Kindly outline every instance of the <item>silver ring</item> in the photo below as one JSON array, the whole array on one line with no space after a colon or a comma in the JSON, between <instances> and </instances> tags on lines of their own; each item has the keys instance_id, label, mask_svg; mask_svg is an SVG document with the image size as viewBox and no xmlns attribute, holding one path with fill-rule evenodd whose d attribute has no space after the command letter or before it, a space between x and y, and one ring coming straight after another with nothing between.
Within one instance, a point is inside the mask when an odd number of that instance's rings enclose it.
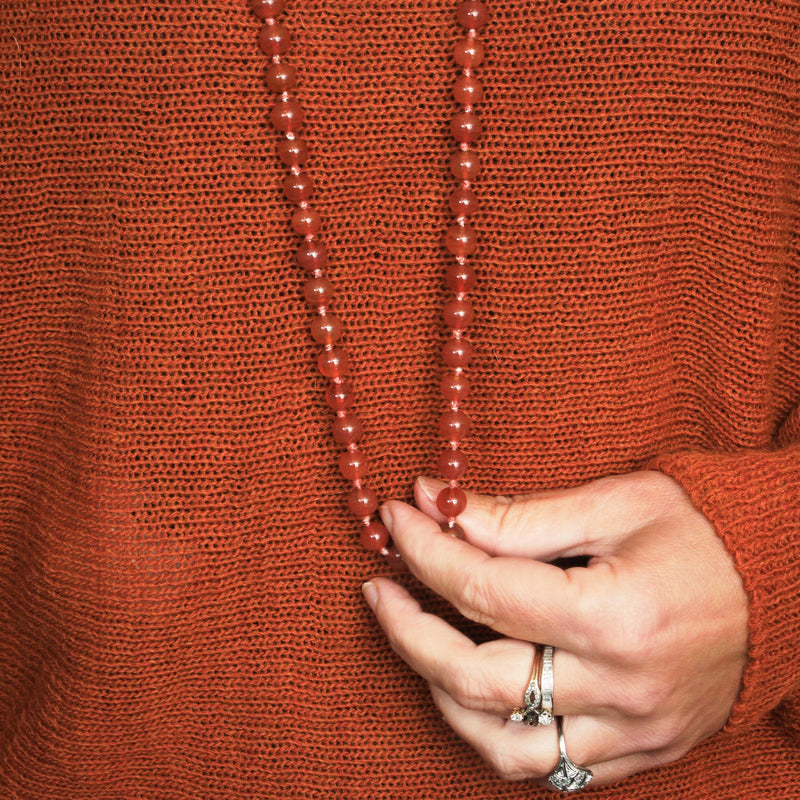
<instances>
[{"instance_id":1,"label":"silver ring","mask_svg":"<svg viewBox=\"0 0 800 800\"><path fill-rule=\"evenodd\" d=\"M538 724L543 725L548 725L552 723L554 715L553 710L554 680L554 647L548 645L543 647L542 653L541 676L541 699Z\"/></svg>"},{"instance_id":2,"label":"silver ring","mask_svg":"<svg viewBox=\"0 0 800 800\"><path fill-rule=\"evenodd\" d=\"M540 647L534 643L534 660L530 680L524 694L524 706L513 710L510 716L511 721L524 723L534 727L538 725L541 706L541 697L540 678L542 657Z\"/></svg>"},{"instance_id":3,"label":"silver ring","mask_svg":"<svg viewBox=\"0 0 800 800\"><path fill-rule=\"evenodd\" d=\"M593 777L591 770L577 766L567 755L562 725L562 717L557 717L557 724L560 755L559 763L555 769L548 777L549 782L557 789L566 792L578 791L586 787L591 781Z\"/></svg>"}]
</instances>

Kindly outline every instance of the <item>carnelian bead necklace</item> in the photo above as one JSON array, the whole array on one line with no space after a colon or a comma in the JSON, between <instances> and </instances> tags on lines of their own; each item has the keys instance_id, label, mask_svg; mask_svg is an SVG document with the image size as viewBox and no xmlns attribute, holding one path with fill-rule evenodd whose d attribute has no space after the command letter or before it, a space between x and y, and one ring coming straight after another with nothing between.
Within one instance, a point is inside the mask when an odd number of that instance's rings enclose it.
<instances>
[{"instance_id":1,"label":"carnelian bead necklace","mask_svg":"<svg viewBox=\"0 0 800 800\"><path fill-rule=\"evenodd\" d=\"M309 158L308 146L299 135L305 123L305 111L292 94L297 84L297 70L282 57L291 49L291 33L278 21L285 0L249 0L253 13L264 22L258 36L260 48L270 60L265 77L268 88L279 96L270 113L271 124L282 137L277 146L278 156L289 171L283 183L284 196L296 206L290 218L291 229L302 239L296 253L297 262L308 275L304 288L305 299L315 313L311 323L311 336L322 348L318 358L318 369L329 381L325 400L335 414L332 428L333 440L344 448L337 466L344 478L353 484L346 501L350 512L361 522L360 539L363 547L394 559L399 557L390 545L388 531L375 516L379 503L376 493L365 484L370 464L361 446L364 428L354 408L355 392L348 378L350 365L347 352L342 346L343 324L331 310L335 288L327 276L328 250L319 233L323 221L310 203L314 190L314 180L306 168ZM449 123L457 147L450 160L450 170L457 182L448 201L454 218L444 235L444 245L453 260L446 270L445 282L452 295L443 308L443 318L449 332L442 349L443 372L439 388L446 405L439 421L439 431L445 445L438 459L439 469L448 485L437 494L436 507L447 518L447 529L455 533L457 517L466 507L466 496L459 483L466 471L467 460L460 446L470 431L470 419L461 406L471 390L466 371L474 350L465 335L475 316L468 295L475 282L475 271L469 260L477 248L477 234L470 220L479 205L471 184L480 170L480 160L473 147L483 130L473 106L483 98L483 87L473 71L484 59L484 47L477 34L488 18L487 5L479 0L465 0L456 7L456 18L464 33L453 46L453 58L460 70L452 91L459 108Z\"/></svg>"}]
</instances>

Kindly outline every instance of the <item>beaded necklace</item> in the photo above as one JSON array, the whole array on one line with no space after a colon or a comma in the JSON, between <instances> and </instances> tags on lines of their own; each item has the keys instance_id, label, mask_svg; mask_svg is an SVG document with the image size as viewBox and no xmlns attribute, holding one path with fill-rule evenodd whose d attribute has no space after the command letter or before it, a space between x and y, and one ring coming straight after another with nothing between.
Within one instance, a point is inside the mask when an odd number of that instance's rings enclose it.
<instances>
[{"instance_id":1,"label":"beaded necklace","mask_svg":"<svg viewBox=\"0 0 800 800\"><path fill-rule=\"evenodd\" d=\"M329 253L319 234L322 218L309 202L315 185L306 167L309 157L308 147L299 134L305 122L304 109L291 95L297 84L296 69L282 57L291 49L291 34L278 20L285 0L250 0L251 11L264 22L257 38L262 51L272 60L265 73L267 87L279 96L270 113L271 123L281 136L277 149L279 158L290 171L282 184L285 197L297 206L291 217L291 229L303 239L296 252L297 262L309 276L304 287L305 298L315 314L311 322L311 336L322 348L318 360L319 371L330 380L325 401L335 413L332 438L344 449L339 458L339 471L352 485L347 498L348 509L361 523L360 540L363 547L395 560L400 558L390 542L388 531L375 516L379 503L376 493L364 483L370 464L360 444L364 428L354 408L355 394L348 376L350 359L340 343L343 331L342 321L330 311L335 291L325 272ZM450 122L450 131L458 146L450 160L450 170L457 182L448 200L454 219L444 235L444 245L454 260L446 267L446 285L453 294L442 310L449 334L442 348L443 372L440 387L446 406L439 420L439 432L446 445L438 457L438 467L448 485L439 492L435 505L447 520L447 530L455 534L457 517L466 507L466 496L458 483L467 469L467 460L460 446L470 429L470 419L461 406L471 390L466 370L474 350L465 334L475 315L467 295L475 283L475 271L469 260L477 246L476 232L469 220L479 206L471 185L480 170L480 160L473 147L483 129L473 106L483 98L483 88L473 69L482 63L485 51L477 33L489 17L484 1L466 0L458 4L455 17L465 33L454 45L453 57L460 70L452 91L459 108Z\"/></svg>"}]
</instances>

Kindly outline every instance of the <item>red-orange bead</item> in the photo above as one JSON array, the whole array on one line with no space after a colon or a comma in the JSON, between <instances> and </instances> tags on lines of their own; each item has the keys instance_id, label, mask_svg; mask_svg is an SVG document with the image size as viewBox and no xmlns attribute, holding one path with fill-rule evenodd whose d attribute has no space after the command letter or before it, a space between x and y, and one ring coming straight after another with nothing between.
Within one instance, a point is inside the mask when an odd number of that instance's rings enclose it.
<instances>
[{"instance_id":1,"label":"red-orange bead","mask_svg":"<svg viewBox=\"0 0 800 800\"><path fill-rule=\"evenodd\" d=\"M328 252L324 243L316 239L302 242L298 248L297 255L298 263L307 271L312 272L324 268L328 262Z\"/></svg>"},{"instance_id":2,"label":"red-orange bead","mask_svg":"<svg viewBox=\"0 0 800 800\"><path fill-rule=\"evenodd\" d=\"M476 195L470 188L462 186L457 186L451 194L449 202L451 210L457 217L469 217L477 211L478 207L478 200Z\"/></svg>"},{"instance_id":3,"label":"red-orange bead","mask_svg":"<svg viewBox=\"0 0 800 800\"><path fill-rule=\"evenodd\" d=\"M278 154L281 160L286 166L291 167L303 166L308 159L309 153L307 145L305 141L299 138L285 139L280 142L278 146Z\"/></svg>"},{"instance_id":4,"label":"red-orange bead","mask_svg":"<svg viewBox=\"0 0 800 800\"><path fill-rule=\"evenodd\" d=\"M318 212L311 208L299 208L293 214L291 223L294 231L300 235L305 236L311 235L317 232L321 225L321 218Z\"/></svg>"},{"instance_id":5,"label":"red-orange bead","mask_svg":"<svg viewBox=\"0 0 800 800\"><path fill-rule=\"evenodd\" d=\"M284 0L250 0L250 8L256 16L262 19L268 19L276 17L283 10Z\"/></svg>"},{"instance_id":6,"label":"red-orange bead","mask_svg":"<svg viewBox=\"0 0 800 800\"><path fill-rule=\"evenodd\" d=\"M351 481L360 480L367 475L369 467L369 462L366 456L360 450L354 450L342 453L339 459L339 469L344 478Z\"/></svg>"},{"instance_id":7,"label":"red-orange bead","mask_svg":"<svg viewBox=\"0 0 800 800\"><path fill-rule=\"evenodd\" d=\"M389 533L382 523L374 520L363 526L360 535L360 540L361 544L367 551L376 552L383 550L388 545L389 539ZM389 555L393 557L393 560L399 559L399 555L390 551Z\"/></svg>"},{"instance_id":8,"label":"red-orange bead","mask_svg":"<svg viewBox=\"0 0 800 800\"><path fill-rule=\"evenodd\" d=\"M448 230L445 239L445 245L449 252L457 257L465 257L474 253L477 247L477 236L473 227L468 223L462 224L453 224Z\"/></svg>"},{"instance_id":9,"label":"red-orange bead","mask_svg":"<svg viewBox=\"0 0 800 800\"><path fill-rule=\"evenodd\" d=\"M467 459L463 452L457 449L452 449L448 448L440 453L438 460L439 471L446 480L458 480L465 474L467 467Z\"/></svg>"},{"instance_id":10,"label":"red-orange bead","mask_svg":"<svg viewBox=\"0 0 800 800\"><path fill-rule=\"evenodd\" d=\"M258 36L259 44L262 50L266 55L271 57L283 54L289 50L291 46L291 38L288 30L278 23L273 22L271 23L266 23L261 29Z\"/></svg>"},{"instance_id":11,"label":"red-orange bead","mask_svg":"<svg viewBox=\"0 0 800 800\"><path fill-rule=\"evenodd\" d=\"M265 78L268 88L272 91L279 94L289 91L296 86L297 78L297 74L295 69L292 65L285 62L278 62L271 65L267 70L265 74Z\"/></svg>"},{"instance_id":12,"label":"red-orange bead","mask_svg":"<svg viewBox=\"0 0 800 800\"><path fill-rule=\"evenodd\" d=\"M440 382L440 387L442 395L448 402L457 402L467 398L470 390L470 384L468 378L463 374L452 373L448 372L443 375Z\"/></svg>"},{"instance_id":13,"label":"red-orange bead","mask_svg":"<svg viewBox=\"0 0 800 800\"><path fill-rule=\"evenodd\" d=\"M456 141L463 144L470 144L475 142L480 136L483 130L481 122L478 116L472 112L462 111L454 115L450 125L451 134Z\"/></svg>"},{"instance_id":14,"label":"red-orange bead","mask_svg":"<svg viewBox=\"0 0 800 800\"><path fill-rule=\"evenodd\" d=\"M325 346L334 344L341 338L343 327L339 318L332 314L326 314L323 316L318 316L313 319L311 325L311 332L312 336L317 343Z\"/></svg>"},{"instance_id":15,"label":"red-orange bead","mask_svg":"<svg viewBox=\"0 0 800 800\"><path fill-rule=\"evenodd\" d=\"M444 361L447 366L454 369L467 367L473 354L473 347L467 339L451 337L443 346L442 355Z\"/></svg>"},{"instance_id":16,"label":"red-orange bead","mask_svg":"<svg viewBox=\"0 0 800 800\"><path fill-rule=\"evenodd\" d=\"M350 365L348 356L345 350L340 347L334 347L329 350L323 350L318 357L318 364L320 371L325 377L332 378L339 378L343 377L347 374Z\"/></svg>"},{"instance_id":17,"label":"red-orange bead","mask_svg":"<svg viewBox=\"0 0 800 800\"><path fill-rule=\"evenodd\" d=\"M471 68L480 65L484 58L484 48L482 43L477 38L471 37L464 37L455 44L453 53L455 62L465 68Z\"/></svg>"},{"instance_id":18,"label":"red-orange bead","mask_svg":"<svg viewBox=\"0 0 800 800\"><path fill-rule=\"evenodd\" d=\"M326 306L333 299L334 288L331 282L327 279L323 277L315 277L310 279L305 283L304 290L304 294L306 299L309 304L315 307Z\"/></svg>"},{"instance_id":19,"label":"red-orange bead","mask_svg":"<svg viewBox=\"0 0 800 800\"><path fill-rule=\"evenodd\" d=\"M437 508L443 515L449 519L453 519L463 512L466 507L467 501L465 493L458 487L446 487L439 492L436 501Z\"/></svg>"},{"instance_id":20,"label":"red-orange bead","mask_svg":"<svg viewBox=\"0 0 800 800\"><path fill-rule=\"evenodd\" d=\"M368 517L376 511L378 506L378 498L374 491L365 487L359 488L354 488L349 494L347 502L349 510L357 517L362 518Z\"/></svg>"},{"instance_id":21,"label":"red-orange bead","mask_svg":"<svg viewBox=\"0 0 800 800\"><path fill-rule=\"evenodd\" d=\"M359 417L352 413L348 413L346 416L338 417L334 420L332 432L334 440L339 444L348 445L357 443L361 438L363 434L363 427Z\"/></svg>"},{"instance_id":22,"label":"red-orange bead","mask_svg":"<svg viewBox=\"0 0 800 800\"><path fill-rule=\"evenodd\" d=\"M466 2L462 2L457 9L457 18L460 25L467 30L472 29L478 29L484 25L488 18L488 10L485 4L479 0L469 0Z\"/></svg>"},{"instance_id":23,"label":"red-orange bead","mask_svg":"<svg viewBox=\"0 0 800 800\"><path fill-rule=\"evenodd\" d=\"M475 270L470 264L456 264L448 265L446 273L446 281L449 288L456 293L465 293L471 291L475 284Z\"/></svg>"},{"instance_id":24,"label":"red-orange bead","mask_svg":"<svg viewBox=\"0 0 800 800\"><path fill-rule=\"evenodd\" d=\"M467 299L455 299L446 303L443 316L448 327L457 330L464 330L474 321L474 310L472 305Z\"/></svg>"},{"instance_id":25,"label":"red-orange bead","mask_svg":"<svg viewBox=\"0 0 800 800\"><path fill-rule=\"evenodd\" d=\"M313 180L309 174L305 172L299 172L301 173L288 175L284 180L283 185L284 193L287 199L295 203L300 203L308 200L312 196L314 185Z\"/></svg>"},{"instance_id":26,"label":"red-orange bead","mask_svg":"<svg viewBox=\"0 0 800 800\"><path fill-rule=\"evenodd\" d=\"M326 392L326 403L335 411L345 411L353 405L355 398L355 394L352 386L349 381L344 380L331 383Z\"/></svg>"},{"instance_id":27,"label":"red-orange bead","mask_svg":"<svg viewBox=\"0 0 800 800\"><path fill-rule=\"evenodd\" d=\"M467 414L460 410L456 411L448 410L442 413L439 423L439 432L443 439L453 442L459 442L469 434L470 428L470 420Z\"/></svg>"},{"instance_id":28,"label":"red-orange bead","mask_svg":"<svg viewBox=\"0 0 800 800\"><path fill-rule=\"evenodd\" d=\"M475 76L462 74L457 79L453 88L453 94L455 101L463 105L472 105L479 102L483 99L484 93L482 84Z\"/></svg>"},{"instance_id":29,"label":"red-orange bead","mask_svg":"<svg viewBox=\"0 0 800 800\"><path fill-rule=\"evenodd\" d=\"M305 121L305 115L302 106L296 101L290 99L280 101L274 105L270 113L270 118L272 123L276 130L285 133L293 133L299 131Z\"/></svg>"},{"instance_id":30,"label":"red-orange bead","mask_svg":"<svg viewBox=\"0 0 800 800\"><path fill-rule=\"evenodd\" d=\"M480 172L481 164L479 156L474 151L468 150L466 151L458 150L451 156L450 163L450 169L455 178L461 181L471 181L475 179Z\"/></svg>"}]
</instances>

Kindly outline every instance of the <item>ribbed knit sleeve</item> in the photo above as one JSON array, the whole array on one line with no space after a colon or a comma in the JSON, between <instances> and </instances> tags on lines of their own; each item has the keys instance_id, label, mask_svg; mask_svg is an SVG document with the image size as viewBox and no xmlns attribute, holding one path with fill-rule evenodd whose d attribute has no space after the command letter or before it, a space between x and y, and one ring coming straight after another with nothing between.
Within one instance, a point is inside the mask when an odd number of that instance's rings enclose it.
<instances>
[{"instance_id":1,"label":"ribbed knit sleeve","mask_svg":"<svg viewBox=\"0 0 800 800\"><path fill-rule=\"evenodd\" d=\"M729 725L738 726L760 719L800 690L800 672L795 654L800 633L800 446L793 445L774 451L754 451L725 454L686 452L663 456L654 461L655 466L681 483L696 506L712 522L734 560L750 600L750 628L749 659L739 700L734 708ZM800 726L793 732L800 737Z\"/></svg>"}]
</instances>

